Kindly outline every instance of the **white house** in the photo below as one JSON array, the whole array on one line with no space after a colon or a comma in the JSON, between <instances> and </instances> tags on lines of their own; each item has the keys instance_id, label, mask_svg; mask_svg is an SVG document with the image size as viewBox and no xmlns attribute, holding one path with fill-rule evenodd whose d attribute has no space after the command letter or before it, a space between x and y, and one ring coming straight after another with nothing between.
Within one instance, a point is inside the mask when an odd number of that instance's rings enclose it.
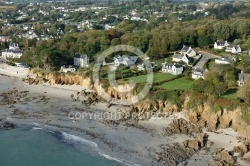
<instances>
[{"instance_id":1,"label":"white house","mask_svg":"<svg viewBox=\"0 0 250 166\"><path fill-rule=\"evenodd\" d=\"M6 49L2 50L2 57L7 58L21 58L21 57L23 53L23 52L19 47L19 45L15 43L11 43L9 47L9 49Z\"/></svg>"},{"instance_id":2,"label":"white house","mask_svg":"<svg viewBox=\"0 0 250 166\"><path fill-rule=\"evenodd\" d=\"M23 26L23 30L25 30L25 31L29 29L30 27L30 26L26 24L24 25Z\"/></svg>"},{"instance_id":3,"label":"white house","mask_svg":"<svg viewBox=\"0 0 250 166\"><path fill-rule=\"evenodd\" d=\"M239 45L235 46L234 45L231 45L227 46L227 47L225 51L228 52L235 54L241 53L242 51L241 47Z\"/></svg>"},{"instance_id":4,"label":"white house","mask_svg":"<svg viewBox=\"0 0 250 166\"><path fill-rule=\"evenodd\" d=\"M63 35L64 35L64 34L63 30L59 28L58 30L57 28L57 34L58 36Z\"/></svg>"},{"instance_id":5,"label":"white house","mask_svg":"<svg viewBox=\"0 0 250 166\"><path fill-rule=\"evenodd\" d=\"M235 57L231 56L223 56L223 57L215 59L215 63L218 64L230 64L234 62L236 62L236 61Z\"/></svg>"},{"instance_id":6,"label":"white house","mask_svg":"<svg viewBox=\"0 0 250 166\"><path fill-rule=\"evenodd\" d=\"M108 24L105 24L105 30L112 29L110 28L115 28L115 26L112 26Z\"/></svg>"},{"instance_id":7,"label":"white house","mask_svg":"<svg viewBox=\"0 0 250 166\"><path fill-rule=\"evenodd\" d=\"M184 45L182 49L181 48L181 53L184 54L188 55L190 57L195 57L196 56L196 52L190 47L188 47Z\"/></svg>"},{"instance_id":8,"label":"white house","mask_svg":"<svg viewBox=\"0 0 250 166\"><path fill-rule=\"evenodd\" d=\"M192 78L196 80L197 79L201 78L204 79L205 71L203 69L195 68L192 70Z\"/></svg>"},{"instance_id":9,"label":"white house","mask_svg":"<svg viewBox=\"0 0 250 166\"><path fill-rule=\"evenodd\" d=\"M223 49L228 46L229 46L228 42L223 40L217 40L214 44L214 49Z\"/></svg>"},{"instance_id":10,"label":"white house","mask_svg":"<svg viewBox=\"0 0 250 166\"><path fill-rule=\"evenodd\" d=\"M187 64L188 66L190 62L193 58L189 57L187 54L183 53L180 54L174 53L173 60L175 62L181 62L181 61Z\"/></svg>"},{"instance_id":11,"label":"white house","mask_svg":"<svg viewBox=\"0 0 250 166\"><path fill-rule=\"evenodd\" d=\"M29 31L25 34L22 36L27 38L30 39L38 38L38 35L32 30Z\"/></svg>"},{"instance_id":12,"label":"white house","mask_svg":"<svg viewBox=\"0 0 250 166\"><path fill-rule=\"evenodd\" d=\"M182 61L188 65L189 65L190 62L192 58L190 57L186 54L184 54L183 58L182 56Z\"/></svg>"},{"instance_id":13,"label":"white house","mask_svg":"<svg viewBox=\"0 0 250 166\"><path fill-rule=\"evenodd\" d=\"M137 65L138 70L141 71L145 71L146 69L146 67L144 63L141 63ZM156 66L155 65L153 62L151 62L148 67L152 69Z\"/></svg>"},{"instance_id":14,"label":"white house","mask_svg":"<svg viewBox=\"0 0 250 166\"><path fill-rule=\"evenodd\" d=\"M243 86L245 81L250 75L249 73L244 73L242 70L241 73L238 74L238 82L237 80L238 86Z\"/></svg>"},{"instance_id":15,"label":"white house","mask_svg":"<svg viewBox=\"0 0 250 166\"><path fill-rule=\"evenodd\" d=\"M135 66L136 60L137 62L138 57L134 56L131 56L124 55L120 56L114 57L114 62L115 66L118 66L122 64L126 66L132 67L130 66Z\"/></svg>"},{"instance_id":16,"label":"white house","mask_svg":"<svg viewBox=\"0 0 250 166\"><path fill-rule=\"evenodd\" d=\"M74 66L81 67L88 67L89 63L89 59L87 55L81 55L77 53L74 55Z\"/></svg>"},{"instance_id":17,"label":"white house","mask_svg":"<svg viewBox=\"0 0 250 166\"><path fill-rule=\"evenodd\" d=\"M183 54L179 54L175 52L174 51L173 59L171 59L175 62L179 62L182 61Z\"/></svg>"},{"instance_id":18,"label":"white house","mask_svg":"<svg viewBox=\"0 0 250 166\"><path fill-rule=\"evenodd\" d=\"M65 73L70 72L75 72L77 70L75 68L71 67L63 67L65 66L61 67L61 71Z\"/></svg>"},{"instance_id":19,"label":"white house","mask_svg":"<svg viewBox=\"0 0 250 166\"><path fill-rule=\"evenodd\" d=\"M11 38L8 36L4 36L0 35L0 42L7 42L11 41Z\"/></svg>"},{"instance_id":20,"label":"white house","mask_svg":"<svg viewBox=\"0 0 250 166\"><path fill-rule=\"evenodd\" d=\"M163 63L162 68L162 72L166 73L170 73L174 75L177 75L182 74L183 70L183 66L179 64L165 63Z\"/></svg>"},{"instance_id":21,"label":"white house","mask_svg":"<svg viewBox=\"0 0 250 166\"><path fill-rule=\"evenodd\" d=\"M19 68L29 68L29 67L26 63L22 62L15 62L15 65Z\"/></svg>"}]
</instances>

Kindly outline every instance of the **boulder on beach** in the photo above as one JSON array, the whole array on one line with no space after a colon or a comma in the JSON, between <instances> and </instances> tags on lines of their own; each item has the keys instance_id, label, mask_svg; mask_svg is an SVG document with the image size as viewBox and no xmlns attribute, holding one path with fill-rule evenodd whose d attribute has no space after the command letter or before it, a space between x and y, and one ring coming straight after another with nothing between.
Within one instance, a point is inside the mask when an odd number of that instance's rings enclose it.
<instances>
[{"instance_id":1,"label":"boulder on beach","mask_svg":"<svg viewBox=\"0 0 250 166\"><path fill-rule=\"evenodd\" d=\"M7 130L16 128L16 125L13 123L6 121L1 123L0 124L0 129L7 129Z\"/></svg>"}]
</instances>

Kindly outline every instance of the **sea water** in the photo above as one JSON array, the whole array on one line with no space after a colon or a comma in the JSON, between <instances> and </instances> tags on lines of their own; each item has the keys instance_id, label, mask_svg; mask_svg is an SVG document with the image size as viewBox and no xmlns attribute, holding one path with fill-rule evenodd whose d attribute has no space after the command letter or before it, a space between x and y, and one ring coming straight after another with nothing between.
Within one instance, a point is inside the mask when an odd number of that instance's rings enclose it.
<instances>
[{"instance_id":1,"label":"sea water","mask_svg":"<svg viewBox=\"0 0 250 166\"><path fill-rule=\"evenodd\" d=\"M26 125L24 126L19 126L18 128L10 130L0 130L0 166L121 166L126 164L113 160L108 156L99 152L97 144L93 142L77 136L71 135L65 132L44 130L44 129L37 127L31 127Z\"/></svg>"}]
</instances>

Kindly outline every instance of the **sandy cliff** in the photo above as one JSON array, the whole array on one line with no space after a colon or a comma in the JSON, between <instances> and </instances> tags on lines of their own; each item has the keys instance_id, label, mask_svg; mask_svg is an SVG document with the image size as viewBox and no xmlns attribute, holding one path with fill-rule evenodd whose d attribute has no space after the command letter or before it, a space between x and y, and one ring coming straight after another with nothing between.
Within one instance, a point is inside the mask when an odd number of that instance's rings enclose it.
<instances>
[{"instance_id":1,"label":"sandy cliff","mask_svg":"<svg viewBox=\"0 0 250 166\"><path fill-rule=\"evenodd\" d=\"M250 138L250 126L246 124L242 118L242 110L238 108L232 111L227 111L226 109L216 112L212 111L213 109L206 103L202 106L197 109L193 110L187 108L188 97L187 97L181 108L166 101L159 101L150 99L146 99L138 103L131 108L131 112L138 113L139 118L144 115L148 112L158 112L162 113L167 112L179 112L182 110L189 110L185 112L186 117L190 120L190 123L195 124L201 127L207 128L210 131L217 131L215 130L231 127L236 131L240 133L242 137ZM80 85L84 87L89 89L94 90L100 95L98 96L103 96L108 95L116 99L126 100L126 99L130 98L135 95L135 92L122 93L122 91L127 91L131 88L127 85L123 86L123 85L118 86L118 92L114 89L111 86L104 90L102 85L98 85L94 86L92 83L91 78L78 75L70 75L54 73L50 73L45 75L40 74L36 74L36 79L40 79L40 81L42 77L46 82L48 82L53 85L53 84L74 85L72 84ZM148 117L147 115L143 117Z\"/></svg>"}]
</instances>

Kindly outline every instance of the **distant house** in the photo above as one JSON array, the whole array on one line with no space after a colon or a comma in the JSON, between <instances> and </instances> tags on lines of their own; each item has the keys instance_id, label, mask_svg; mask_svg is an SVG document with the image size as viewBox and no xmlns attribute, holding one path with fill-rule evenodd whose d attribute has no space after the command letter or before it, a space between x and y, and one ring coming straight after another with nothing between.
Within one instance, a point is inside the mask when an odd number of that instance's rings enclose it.
<instances>
[{"instance_id":1,"label":"distant house","mask_svg":"<svg viewBox=\"0 0 250 166\"><path fill-rule=\"evenodd\" d=\"M15 65L19 68L29 68L29 65L25 64L27 63L21 62L15 62Z\"/></svg>"},{"instance_id":2,"label":"distant house","mask_svg":"<svg viewBox=\"0 0 250 166\"><path fill-rule=\"evenodd\" d=\"M9 47L9 49L6 49L2 50L2 57L7 58L21 58L21 57L23 53L23 52L19 47L19 45L15 43L11 43Z\"/></svg>"},{"instance_id":3,"label":"distant house","mask_svg":"<svg viewBox=\"0 0 250 166\"><path fill-rule=\"evenodd\" d=\"M214 44L214 49L223 49L228 46L229 46L228 42L223 40L217 40Z\"/></svg>"},{"instance_id":4,"label":"distant house","mask_svg":"<svg viewBox=\"0 0 250 166\"><path fill-rule=\"evenodd\" d=\"M115 66L118 66L122 64L126 66L132 67L130 66L135 66L135 64L138 59L138 57L136 56L131 56L124 55L120 56L114 57L114 62Z\"/></svg>"},{"instance_id":5,"label":"distant house","mask_svg":"<svg viewBox=\"0 0 250 166\"><path fill-rule=\"evenodd\" d=\"M184 54L188 55L190 57L195 57L196 56L196 52L190 47L188 47L184 45L182 49L181 48L181 53Z\"/></svg>"},{"instance_id":6,"label":"distant house","mask_svg":"<svg viewBox=\"0 0 250 166\"><path fill-rule=\"evenodd\" d=\"M203 7L199 7L195 10L198 12L203 12L205 9Z\"/></svg>"},{"instance_id":7,"label":"distant house","mask_svg":"<svg viewBox=\"0 0 250 166\"><path fill-rule=\"evenodd\" d=\"M30 26L26 24L24 25L23 26L23 30L29 30Z\"/></svg>"},{"instance_id":8,"label":"distant house","mask_svg":"<svg viewBox=\"0 0 250 166\"><path fill-rule=\"evenodd\" d=\"M182 61L188 65L193 61L193 58L188 56L186 53L182 58Z\"/></svg>"},{"instance_id":9,"label":"distant house","mask_svg":"<svg viewBox=\"0 0 250 166\"><path fill-rule=\"evenodd\" d=\"M204 79L205 77L204 76L206 72L207 71L202 70L204 69L194 68L192 71L192 78L196 80L197 79L201 78Z\"/></svg>"},{"instance_id":10,"label":"distant house","mask_svg":"<svg viewBox=\"0 0 250 166\"><path fill-rule=\"evenodd\" d=\"M76 70L77 69L71 66L67 66L63 65L62 67L61 65L61 70L60 71L65 73L70 72L75 72Z\"/></svg>"},{"instance_id":11,"label":"distant house","mask_svg":"<svg viewBox=\"0 0 250 166\"><path fill-rule=\"evenodd\" d=\"M228 52L235 54L241 53L242 51L241 47L238 45L237 46L233 45L228 45L230 46L227 46L225 51Z\"/></svg>"},{"instance_id":12,"label":"distant house","mask_svg":"<svg viewBox=\"0 0 250 166\"><path fill-rule=\"evenodd\" d=\"M183 54L179 54L175 52L174 51L173 60L174 62L178 62L182 61Z\"/></svg>"},{"instance_id":13,"label":"distant house","mask_svg":"<svg viewBox=\"0 0 250 166\"><path fill-rule=\"evenodd\" d=\"M193 59L193 58L184 53L179 54L175 53L174 52L173 61L176 62L181 62L181 61L187 64L188 66L190 63Z\"/></svg>"},{"instance_id":14,"label":"distant house","mask_svg":"<svg viewBox=\"0 0 250 166\"><path fill-rule=\"evenodd\" d=\"M89 59L87 55L81 55L77 53L74 55L74 66L81 67L88 67L89 63Z\"/></svg>"},{"instance_id":15,"label":"distant house","mask_svg":"<svg viewBox=\"0 0 250 166\"><path fill-rule=\"evenodd\" d=\"M59 28L58 30L57 28L57 34L58 36L63 35L64 35L64 34L63 30Z\"/></svg>"},{"instance_id":16,"label":"distant house","mask_svg":"<svg viewBox=\"0 0 250 166\"><path fill-rule=\"evenodd\" d=\"M242 70L242 72L238 74L238 82L237 82L239 86L243 86L245 81L250 75L250 73L244 73Z\"/></svg>"},{"instance_id":17,"label":"distant house","mask_svg":"<svg viewBox=\"0 0 250 166\"><path fill-rule=\"evenodd\" d=\"M108 24L105 24L104 28L105 26L105 30L112 29L110 28L115 28L115 26L112 26Z\"/></svg>"},{"instance_id":18,"label":"distant house","mask_svg":"<svg viewBox=\"0 0 250 166\"><path fill-rule=\"evenodd\" d=\"M236 62L236 58L232 56L223 56L223 57L216 59L215 58L215 63L218 64L230 64L234 62Z\"/></svg>"},{"instance_id":19,"label":"distant house","mask_svg":"<svg viewBox=\"0 0 250 166\"><path fill-rule=\"evenodd\" d=\"M163 63L162 68L162 72L167 73L174 74L172 75L177 75L182 74L183 70L183 66L179 64L167 63Z\"/></svg>"},{"instance_id":20,"label":"distant house","mask_svg":"<svg viewBox=\"0 0 250 166\"><path fill-rule=\"evenodd\" d=\"M22 36L29 39L33 39L38 38L38 35L32 30L29 31L25 34Z\"/></svg>"},{"instance_id":21,"label":"distant house","mask_svg":"<svg viewBox=\"0 0 250 166\"><path fill-rule=\"evenodd\" d=\"M41 35L40 40L48 40L54 38L52 36L46 35Z\"/></svg>"},{"instance_id":22,"label":"distant house","mask_svg":"<svg viewBox=\"0 0 250 166\"><path fill-rule=\"evenodd\" d=\"M11 41L11 38L8 36L4 36L0 35L0 42L6 42Z\"/></svg>"},{"instance_id":23,"label":"distant house","mask_svg":"<svg viewBox=\"0 0 250 166\"><path fill-rule=\"evenodd\" d=\"M143 71L147 69L146 68L144 64L145 63L141 63L137 65L137 67L139 71ZM151 62L149 67L152 69L156 66L155 65L153 62Z\"/></svg>"}]
</instances>

